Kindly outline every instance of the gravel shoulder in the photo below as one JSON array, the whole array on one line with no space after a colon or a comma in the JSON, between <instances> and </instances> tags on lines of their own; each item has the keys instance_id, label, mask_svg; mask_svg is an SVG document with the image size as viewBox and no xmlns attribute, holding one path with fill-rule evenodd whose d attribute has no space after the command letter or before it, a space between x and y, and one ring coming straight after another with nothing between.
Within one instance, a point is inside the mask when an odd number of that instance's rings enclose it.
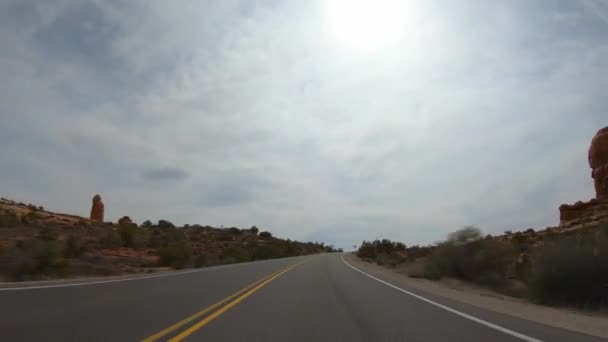
<instances>
[{"instance_id":1,"label":"gravel shoulder","mask_svg":"<svg viewBox=\"0 0 608 342\"><path fill-rule=\"evenodd\" d=\"M429 293L445 297L482 308L547 325L600 337L608 338L608 314L604 312L588 312L565 308L557 308L533 304L525 300L500 294L493 291L453 280L432 281L424 279L411 278L395 269L391 269L363 261L353 254L349 253L345 255L345 259L354 266L364 271L387 281L395 285L417 289Z\"/></svg>"}]
</instances>

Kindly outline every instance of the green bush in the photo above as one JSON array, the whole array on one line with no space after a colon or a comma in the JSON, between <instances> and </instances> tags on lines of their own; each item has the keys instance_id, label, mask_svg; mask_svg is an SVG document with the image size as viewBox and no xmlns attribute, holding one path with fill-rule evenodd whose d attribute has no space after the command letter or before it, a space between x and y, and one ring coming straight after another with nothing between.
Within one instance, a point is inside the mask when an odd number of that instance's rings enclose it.
<instances>
[{"instance_id":1,"label":"green bush","mask_svg":"<svg viewBox=\"0 0 608 342\"><path fill-rule=\"evenodd\" d=\"M3 264L6 272L12 280L24 280L37 279L49 277L61 277L67 275L68 263L61 255L60 249L57 241L29 240L20 242L18 247L11 251Z\"/></svg>"},{"instance_id":2,"label":"green bush","mask_svg":"<svg viewBox=\"0 0 608 342\"><path fill-rule=\"evenodd\" d=\"M123 242L120 234L116 231L111 229L107 231L100 241L103 248L110 249L114 249L119 248L123 246Z\"/></svg>"},{"instance_id":3,"label":"green bush","mask_svg":"<svg viewBox=\"0 0 608 342\"><path fill-rule=\"evenodd\" d=\"M406 255L407 247L402 243L398 242L394 242L388 239L381 240L376 240L372 242L363 241L357 252L357 256L368 261L374 261L381 265L395 266L400 263L406 261Z\"/></svg>"},{"instance_id":4,"label":"green bush","mask_svg":"<svg viewBox=\"0 0 608 342\"><path fill-rule=\"evenodd\" d=\"M187 243L183 242L175 242L159 250L159 254L160 258L159 262L161 266L169 266L176 269L181 269L187 266L191 259L192 255L192 249Z\"/></svg>"},{"instance_id":5,"label":"green bush","mask_svg":"<svg viewBox=\"0 0 608 342\"><path fill-rule=\"evenodd\" d=\"M460 244L449 241L439 245L433 253L428 257L424 273L430 277L436 279L444 276L457 278L485 285L499 287L505 285L512 263L515 259L517 252L510 243L493 240L477 240Z\"/></svg>"},{"instance_id":6,"label":"green bush","mask_svg":"<svg viewBox=\"0 0 608 342\"><path fill-rule=\"evenodd\" d=\"M529 293L532 300L542 303L557 305L573 305L581 307L596 308L603 306L608 306L608 235L582 234L576 236L569 237L561 241L544 245L538 252L532 263L532 272L529 283Z\"/></svg>"},{"instance_id":7,"label":"green bush","mask_svg":"<svg viewBox=\"0 0 608 342\"><path fill-rule=\"evenodd\" d=\"M272 238L272 234L270 232L266 231L259 233L259 237L263 239L268 239Z\"/></svg>"}]
</instances>

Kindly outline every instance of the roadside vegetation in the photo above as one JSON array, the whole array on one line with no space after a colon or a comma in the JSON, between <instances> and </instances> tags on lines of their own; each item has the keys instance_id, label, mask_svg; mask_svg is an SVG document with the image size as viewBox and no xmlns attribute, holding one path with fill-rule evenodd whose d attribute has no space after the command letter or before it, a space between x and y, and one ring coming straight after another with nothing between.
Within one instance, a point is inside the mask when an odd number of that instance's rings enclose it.
<instances>
[{"instance_id":1,"label":"roadside vegetation","mask_svg":"<svg viewBox=\"0 0 608 342\"><path fill-rule=\"evenodd\" d=\"M558 232L551 230L536 232L531 229L524 232L509 232L500 236L484 236L477 227L465 227L452 233L443 241L427 247L416 246L407 248L403 243L381 240L362 243L357 253L361 259L390 267L397 267L403 270L411 277L421 277L433 280L444 278L453 278L491 288L502 293L525 298L537 303L591 309L608 308L608 223L604 222L567 232Z\"/></svg>"},{"instance_id":2,"label":"roadside vegetation","mask_svg":"<svg viewBox=\"0 0 608 342\"><path fill-rule=\"evenodd\" d=\"M327 246L322 243L306 243L278 238L268 231L262 231L256 226L246 229L232 228L219 228L197 225L176 226L168 220L160 220L156 223L145 221L140 225L133 223L128 217L124 217L119 224L109 222L97 223L82 218L67 216L57 219L39 207L11 203L10 208L19 208L11 211L5 206L0 206L0 280L17 281L47 279L80 276L97 276L144 272L155 272L169 268L176 269L200 267L336 251L332 246Z\"/></svg>"}]
</instances>

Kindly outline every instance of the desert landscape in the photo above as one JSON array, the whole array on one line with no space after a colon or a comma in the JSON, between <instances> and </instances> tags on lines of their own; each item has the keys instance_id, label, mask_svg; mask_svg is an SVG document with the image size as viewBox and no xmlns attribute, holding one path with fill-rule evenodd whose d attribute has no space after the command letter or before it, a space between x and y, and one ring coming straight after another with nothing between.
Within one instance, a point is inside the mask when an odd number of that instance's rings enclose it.
<instances>
[{"instance_id":1,"label":"desert landscape","mask_svg":"<svg viewBox=\"0 0 608 342\"><path fill-rule=\"evenodd\" d=\"M608 126L599 130L592 140L588 153L588 158L596 193L595 198L585 202L579 201L572 205L564 204L559 207L560 222L558 226L536 230L531 228L514 231L509 230L498 236L484 235L480 229L472 226L464 227L450 234L444 241L428 246L408 246L404 243L386 239L362 242L356 255L363 260L385 266L412 278L424 278L432 280L455 279L484 287L509 296L525 298L537 303L591 309L605 310L608 305Z\"/></svg>"},{"instance_id":2,"label":"desert landscape","mask_svg":"<svg viewBox=\"0 0 608 342\"><path fill-rule=\"evenodd\" d=\"M84 277L147 273L194 267L203 267L216 265L338 251L332 247L319 243L306 243L277 238L267 231L261 231L255 226L245 229L233 227L225 228L197 225L188 225L177 227L167 220L161 220L155 223L146 220L139 225L126 215L116 222L105 222L102 197L95 195L93 201L90 218L47 211L41 206L17 202L4 198L0 198L0 276L6 281L43 280L71 277Z\"/></svg>"}]
</instances>

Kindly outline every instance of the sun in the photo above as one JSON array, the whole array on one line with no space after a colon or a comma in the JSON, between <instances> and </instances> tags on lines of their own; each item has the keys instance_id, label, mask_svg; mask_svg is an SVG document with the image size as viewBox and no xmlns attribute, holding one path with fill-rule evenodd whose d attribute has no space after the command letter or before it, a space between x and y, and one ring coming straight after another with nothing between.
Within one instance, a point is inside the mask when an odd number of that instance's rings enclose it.
<instances>
[{"instance_id":1,"label":"sun","mask_svg":"<svg viewBox=\"0 0 608 342\"><path fill-rule=\"evenodd\" d=\"M397 42L401 37L407 25L407 0L331 0L327 2L328 8L328 17L330 28L338 41L351 47L367 49L377 49Z\"/></svg>"}]
</instances>

